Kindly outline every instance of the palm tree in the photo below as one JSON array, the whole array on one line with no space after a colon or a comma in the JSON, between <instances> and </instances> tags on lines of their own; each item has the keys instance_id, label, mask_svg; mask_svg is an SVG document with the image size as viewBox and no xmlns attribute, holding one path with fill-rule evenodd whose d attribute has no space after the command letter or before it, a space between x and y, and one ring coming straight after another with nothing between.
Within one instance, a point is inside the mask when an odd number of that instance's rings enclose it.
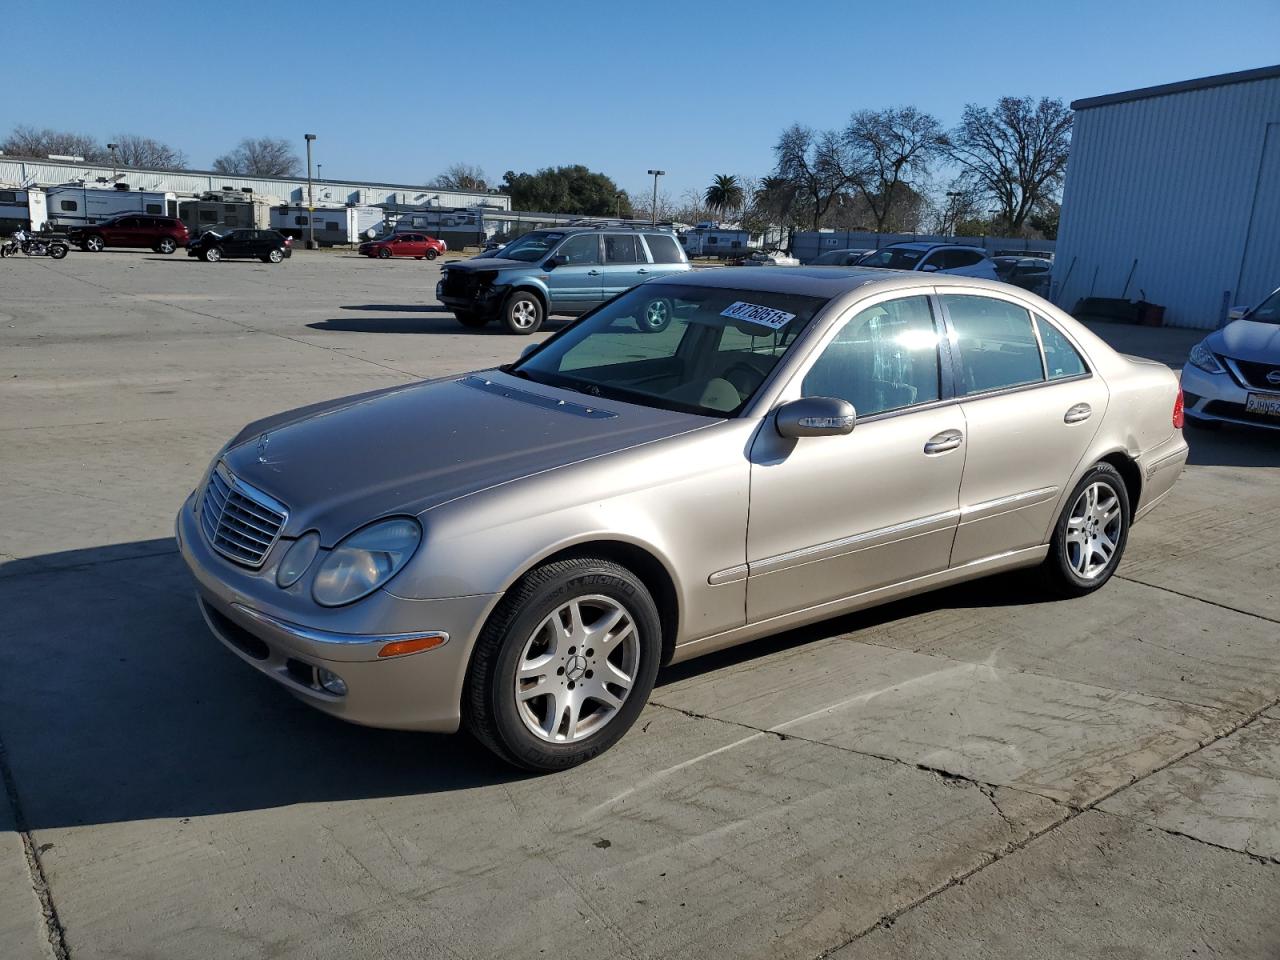
<instances>
[{"instance_id":1,"label":"palm tree","mask_svg":"<svg viewBox=\"0 0 1280 960\"><path fill-rule=\"evenodd\" d=\"M729 210L737 209L742 205L744 197L742 189L735 175L721 174L715 176L711 185L706 189L704 197L705 201L710 208L722 214Z\"/></svg>"}]
</instances>

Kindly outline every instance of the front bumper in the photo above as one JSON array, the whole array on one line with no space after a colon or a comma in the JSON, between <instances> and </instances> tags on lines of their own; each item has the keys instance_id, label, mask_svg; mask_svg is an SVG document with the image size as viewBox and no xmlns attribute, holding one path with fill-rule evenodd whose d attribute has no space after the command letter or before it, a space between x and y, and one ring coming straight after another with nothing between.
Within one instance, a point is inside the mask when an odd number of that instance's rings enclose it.
<instances>
[{"instance_id":1,"label":"front bumper","mask_svg":"<svg viewBox=\"0 0 1280 960\"><path fill-rule=\"evenodd\" d=\"M260 570L250 570L226 560L209 547L188 500L177 515L175 532L182 556L195 579L200 610L213 634L240 658L287 689L294 696L327 713L358 724L397 729L449 732L459 729L462 687L473 642L499 594L432 600L405 600L381 590L347 607L328 609L303 603L274 586L275 568L292 541L280 540ZM404 635L420 635L427 632L448 633L448 641L433 650L380 660L377 653L386 642ZM316 670L326 670L340 677L348 687L345 696L336 696L320 686Z\"/></svg>"},{"instance_id":2,"label":"front bumper","mask_svg":"<svg viewBox=\"0 0 1280 960\"><path fill-rule=\"evenodd\" d=\"M1240 386L1230 373L1211 374L1188 363L1182 368L1181 383L1184 394L1186 416L1195 420L1232 423L1269 429L1280 429L1280 418L1247 411L1246 406L1248 394L1280 398L1280 392Z\"/></svg>"},{"instance_id":3,"label":"front bumper","mask_svg":"<svg viewBox=\"0 0 1280 960\"><path fill-rule=\"evenodd\" d=\"M451 310L485 316L491 316L497 313L508 291L506 286L480 285L467 295L446 295L443 281L437 281L435 298Z\"/></svg>"}]
</instances>

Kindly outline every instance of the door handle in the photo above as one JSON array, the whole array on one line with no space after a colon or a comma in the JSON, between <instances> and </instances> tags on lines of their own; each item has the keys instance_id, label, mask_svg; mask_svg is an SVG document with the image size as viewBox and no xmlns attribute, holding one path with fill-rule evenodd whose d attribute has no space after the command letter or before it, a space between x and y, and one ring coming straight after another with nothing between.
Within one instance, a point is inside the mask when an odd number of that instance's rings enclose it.
<instances>
[{"instance_id":1,"label":"door handle","mask_svg":"<svg viewBox=\"0 0 1280 960\"><path fill-rule=\"evenodd\" d=\"M646 274L650 271L644 268L637 269L637 273L642 274Z\"/></svg>"},{"instance_id":2,"label":"door handle","mask_svg":"<svg viewBox=\"0 0 1280 960\"><path fill-rule=\"evenodd\" d=\"M1089 404L1085 403L1078 403L1069 408L1064 415L1064 422L1068 424L1082 422L1088 419L1091 415L1091 408Z\"/></svg>"},{"instance_id":3,"label":"door handle","mask_svg":"<svg viewBox=\"0 0 1280 960\"><path fill-rule=\"evenodd\" d=\"M958 430L953 429L940 432L931 437L924 445L924 454L933 455L944 453L959 448L963 441L963 434Z\"/></svg>"},{"instance_id":4,"label":"door handle","mask_svg":"<svg viewBox=\"0 0 1280 960\"><path fill-rule=\"evenodd\" d=\"M598 276L600 273L600 271L594 269L587 272L587 276Z\"/></svg>"}]
</instances>

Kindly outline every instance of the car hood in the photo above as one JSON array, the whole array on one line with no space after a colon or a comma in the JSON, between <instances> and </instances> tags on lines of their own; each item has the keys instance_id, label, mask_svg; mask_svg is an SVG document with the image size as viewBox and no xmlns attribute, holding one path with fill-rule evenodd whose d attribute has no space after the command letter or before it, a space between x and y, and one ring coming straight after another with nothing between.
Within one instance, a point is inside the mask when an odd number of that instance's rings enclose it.
<instances>
[{"instance_id":1,"label":"car hood","mask_svg":"<svg viewBox=\"0 0 1280 960\"><path fill-rule=\"evenodd\" d=\"M416 515L448 501L521 478L710 425L714 419L611 401L597 401L584 395L532 383L494 370L414 384L302 408L248 425L222 457L236 476L286 504L290 512L284 535L293 537L309 529L318 529L328 546L366 523L394 513Z\"/></svg>"},{"instance_id":2,"label":"car hood","mask_svg":"<svg viewBox=\"0 0 1280 960\"><path fill-rule=\"evenodd\" d=\"M445 269L452 271L470 272L480 270L499 270L515 268L526 269L536 268L538 263L495 257L486 257L450 262Z\"/></svg>"},{"instance_id":3,"label":"car hood","mask_svg":"<svg viewBox=\"0 0 1280 960\"><path fill-rule=\"evenodd\" d=\"M1261 322L1241 319L1232 322L1209 337L1209 346L1214 352L1233 358L1251 361L1280 363L1280 324Z\"/></svg>"}]
</instances>

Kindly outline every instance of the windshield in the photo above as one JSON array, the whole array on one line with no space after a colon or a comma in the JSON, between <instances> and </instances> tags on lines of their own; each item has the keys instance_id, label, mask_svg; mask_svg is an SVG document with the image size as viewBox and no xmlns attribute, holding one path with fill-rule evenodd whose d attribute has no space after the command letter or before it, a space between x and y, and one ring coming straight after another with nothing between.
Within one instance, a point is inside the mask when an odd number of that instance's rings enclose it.
<instances>
[{"instance_id":1,"label":"windshield","mask_svg":"<svg viewBox=\"0 0 1280 960\"><path fill-rule=\"evenodd\" d=\"M867 254L858 261L857 265L868 267L907 270L912 270L924 255L926 251L907 248L885 248Z\"/></svg>"},{"instance_id":2,"label":"windshield","mask_svg":"<svg viewBox=\"0 0 1280 960\"><path fill-rule=\"evenodd\" d=\"M498 255L504 259L511 259L526 262L534 262L539 260L551 250L566 235L562 232L540 231L534 231L524 235L506 246Z\"/></svg>"},{"instance_id":3,"label":"windshield","mask_svg":"<svg viewBox=\"0 0 1280 960\"><path fill-rule=\"evenodd\" d=\"M648 283L635 288L565 330L532 355L508 369L516 376L589 394L655 407L718 417L734 416L744 407L827 300L823 298L745 290Z\"/></svg>"},{"instance_id":4,"label":"windshield","mask_svg":"<svg viewBox=\"0 0 1280 960\"><path fill-rule=\"evenodd\" d=\"M1246 319L1253 321L1280 324L1280 288L1246 315Z\"/></svg>"}]
</instances>

